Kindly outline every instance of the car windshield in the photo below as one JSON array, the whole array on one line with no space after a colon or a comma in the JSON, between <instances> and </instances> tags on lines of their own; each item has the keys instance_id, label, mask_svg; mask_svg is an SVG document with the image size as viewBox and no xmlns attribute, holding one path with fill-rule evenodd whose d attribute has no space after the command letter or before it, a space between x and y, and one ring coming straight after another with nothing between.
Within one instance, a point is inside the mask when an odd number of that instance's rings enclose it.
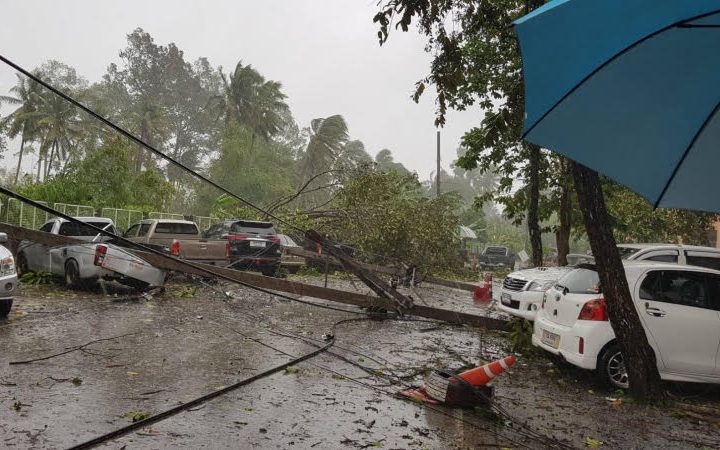
<instances>
[{"instance_id":1,"label":"car windshield","mask_svg":"<svg viewBox=\"0 0 720 450\"><path fill-rule=\"evenodd\" d=\"M600 292L600 285L598 273L596 271L585 268L579 268L569 272L558 280L557 285L561 290L565 290L567 293L586 294L596 294Z\"/></svg>"},{"instance_id":2,"label":"car windshield","mask_svg":"<svg viewBox=\"0 0 720 450\"><path fill-rule=\"evenodd\" d=\"M486 256L487 255L499 255L503 256L507 254L507 249L504 247L488 247L485 251Z\"/></svg>"},{"instance_id":3,"label":"car windshield","mask_svg":"<svg viewBox=\"0 0 720 450\"><path fill-rule=\"evenodd\" d=\"M618 249L621 259L625 260L638 252L641 249L628 247L618 246Z\"/></svg>"}]
</instances>

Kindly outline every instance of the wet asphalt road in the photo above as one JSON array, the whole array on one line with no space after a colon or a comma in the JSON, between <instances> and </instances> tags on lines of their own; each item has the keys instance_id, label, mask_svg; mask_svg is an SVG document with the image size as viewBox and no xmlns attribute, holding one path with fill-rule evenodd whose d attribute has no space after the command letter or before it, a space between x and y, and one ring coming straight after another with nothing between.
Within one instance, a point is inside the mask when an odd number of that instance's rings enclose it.
<instances>
[{"instance_id":1,"label":"wet asphalt road","mask_svg":"<svg viewBox=\"0 0 720 450\"><path fill-rule=\"evenodd\" d=\"M333 325L339 321L364 317L350 312L329 311L230 286L219 286L220 290L232 291L233 300L205 286L190 297L181 296L185 284L174 283L164 295L148 300L128 297L126 291L115 291L115 296L67 291L61 288L23 289L8 320L0 323L0 448L67 448L131 423L134 416L157 413L266 370L314 350L324 334L335 333L336 345L327 353L103 445L107 448L301 448L327 449L350 448L421 449L524 447L543 448L544 444L518 429L518 423L528 421L533 429L581 447L588 437L604 441L604 448L685 448L690 445L720 445L717 429L675 418L665 411L631 405L611 406L605 397L612 394L598 390L582 373L559 374L543 358L519 358L521 363L497 380L497 403L511 412L518 422L485 420L471 411L424 407L394 396L403 386L423 383L422 371L438 366L456 368L502 357L507 353L507 340L499 335L433 323L359 320ZM417 301L477 313L486 311L472 304L469 293L434 287L424 287L412 292ZM66 354L27 364L12 365L8 362L49 356L69 350ZM335 287L354 288L350 281L330 280Z\"/></svg>"}]
</instances>

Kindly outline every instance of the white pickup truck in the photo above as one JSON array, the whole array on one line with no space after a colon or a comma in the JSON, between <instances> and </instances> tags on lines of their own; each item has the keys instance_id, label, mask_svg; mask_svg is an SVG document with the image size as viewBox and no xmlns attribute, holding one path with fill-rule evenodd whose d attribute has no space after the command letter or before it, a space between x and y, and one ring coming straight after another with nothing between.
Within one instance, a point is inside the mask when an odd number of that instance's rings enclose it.
<instances>
[{"instance_id":1,"label":"white pickup truck","mask_svg":"<svg viewBox=\"0 0 720 450\"><path fill-rule=\"evenodd\" d=\"M19 276L30 271L43 270L64 278L66 286L74 288L82 287L95 282L99 279L115 280L126 285L141 289L163 285L166 275L164 271L156 268L145 261L124 249L106 242L108 238L83 225L60 218L56 218L46 222L39 231L71 237L88 243L51 247L27 241L20 242L17 254L17 268ZM90 224L116 234L112 219L93 217L75 217L79 221Z\"/></svg>"}]
</instances>

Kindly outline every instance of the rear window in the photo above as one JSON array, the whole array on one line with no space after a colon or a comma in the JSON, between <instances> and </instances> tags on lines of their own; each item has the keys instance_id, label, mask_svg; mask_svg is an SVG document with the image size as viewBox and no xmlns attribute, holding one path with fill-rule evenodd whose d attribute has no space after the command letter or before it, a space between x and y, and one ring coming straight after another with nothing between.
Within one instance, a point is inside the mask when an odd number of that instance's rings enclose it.
<instances>
[{"instance_id":1,"label":"rear window","mask_svg":"<svg viewBox=\"0 0 720 450\"><path fill-rule=\"evenodd\" d=\"M485 255L496 255L505 256L507 253L507 249L503 247L487 247L485 251Z\"/></svg>"},{"instance_id":2,"label":"rear window","mask_svg":"<svg viewBox=\"0 0 720 450\"><path fill-rule=\"evenodd\" d=\"M268 222L252 221L237 221L232 224L230 228L230 233L243 233L263 235L272 235L276 234L272 223Z\"/></svg>"},{"instance_id":3,"label":"rear window","mask_svg":"<svg viewBox=\"0 0 720 450\"><path fill-rule=\"evenodd\" d=\"M154 232L157 234L180 234L197 235L199 232L197 226L193 223L179 223L163 222L159 222L156 226Z\"/></svg>"},{"instance_id":4,"label":"rear window","mask_svg":"<svg viewBox=\"0 0 720 450\"><path fill-rule=\"evenodd\" d=\"M145 224L141 224L139 228L138 235L140 237L146 236L150 230L151 224L147 223Z\"/></svg>"},{"instance_id":5,"label":"rear window","mask_svg":"<svg viewBox=\"0 0 720 450\"><path fill-rule=\"evenodd\" d=\"M558 280L557 287L561 290L567 289L568 293L585 294L595 294L600 292L600 283L598 273L593 270L583 268L579 268L569 272Z\"/></svg>"},{"instance_id":6,"label":"rear window","mask_svg":"<svg viewBox=\"0 0 720 450\"><path fill-rule=\"evenodd\" d=\"M96 230L78 223L72 222L64 222L60 225L59 234L65 236L95 236L99 234ZM98 228L102 229L107 226L106 230L112 233L116 233L114 227L106 222L92 222L88 221L87 223Z\"/></svg>"},{"instance_id":7,"label":"rear window","mask_svg":"<svg viewBox=\"0 0 720 450\"><path fill-rule=\"evenodd\" d=\"M697 252L686 252L686 256L687 264L691 265L720 270L720 254L707 253Z\"/></svg>"}]
</instances>

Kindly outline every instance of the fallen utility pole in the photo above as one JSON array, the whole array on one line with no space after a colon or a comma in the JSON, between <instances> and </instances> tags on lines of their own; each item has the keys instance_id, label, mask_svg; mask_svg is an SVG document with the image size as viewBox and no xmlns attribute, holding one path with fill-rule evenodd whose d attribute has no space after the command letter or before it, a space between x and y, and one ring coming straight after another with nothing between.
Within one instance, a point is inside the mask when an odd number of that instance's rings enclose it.
<instances>
[{"instance_id":1,"label":"fallen utility pole","mask_svg":"<svg viewBox=\"0 0 720 450\"><path fill-rule=\"evenodd\" d=\"M205 277L210 272L226 280L281 292L327 300L374 310L380 309L393 310L398 306L394 301L389 299L291 281L211 265L192 263L139 250L129 249L135 254L159 269L170 270ZM492 330L508 330L508 323L503 320L464 313L457 311L420 305L414 305L403 313L451 323L462 324ZM0 222L0 232L6 232L10 238L20 240L29 240L41 245L52 246L70 245L84 242L73 238L37 231Z\"/></svg>"},{"instance_id":2,"label":"fallen utility pole","mask_svg":"<svg viewBox=\"0 0 720 450\"><path fill-rule=\"evenodd\" d=\"M478 285L465 282L441 279L427 275L419 277L420 281L427 283L434 284L470 292L474 292ZM286 250L288 254L301 257L308 259L312 259L320 261L328 261L332 263L341 264L339 260L327 254L322 254L310 251L297 247L287 247ZM363 269L374 272L394 276L404 276L405 272L404 268L391 267L359 262L355 262Z\"/></svg>"},{"instance_id":3,"label":"fallen utility pole","mask_svg":"<svg viewBox=\"0 0 720 450\"><path fill-rule=\"evenodd\" d=\"M314 230L308 230L305 237L310 240L318 243L329 253L341 262L346 269L357 276L380 297L392 300L395 304L393 309L402 314L413 307L413 303L412 299L400 293L371 272L365 269L358 263L348 256L339 248L334 245L316 231Z\"/></svg>"}]
</instances>

